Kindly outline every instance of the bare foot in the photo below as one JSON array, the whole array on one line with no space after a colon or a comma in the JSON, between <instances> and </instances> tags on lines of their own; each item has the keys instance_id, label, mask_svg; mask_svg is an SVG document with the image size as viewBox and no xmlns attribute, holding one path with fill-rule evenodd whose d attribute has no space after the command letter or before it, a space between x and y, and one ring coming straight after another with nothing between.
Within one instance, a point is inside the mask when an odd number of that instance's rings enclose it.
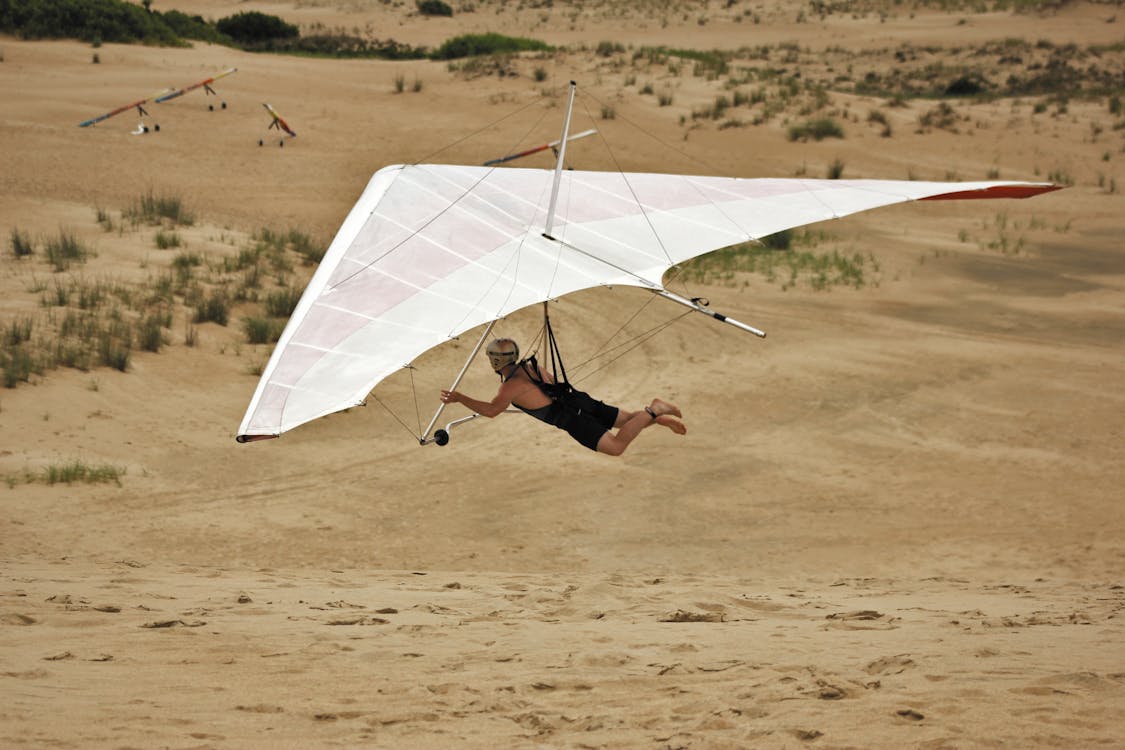
<instances>
[{"instance_id":1,"label":"bare foot","mask_svg":"<svg viewBox=\"0 0 1125 750\"><path fill-rule=\"evenodd\" d=\"M649 408L658 416L667 415L671 415L677 417L682 417L682 414L678 407L661 399L657 398L652 401Z\"/></svg>"},{"instance_id":2,"label":"bare foot","mask_svg":"<svg viewBox=\"0 0 1125 750\"><path fill-rule=\"evenodd\" d=\"M686 426L680 421L669 415L661 415L655 418L655 422L670 429L677 434L682 435L686 434L687 430Z\"/></svg>"}]
</instances>

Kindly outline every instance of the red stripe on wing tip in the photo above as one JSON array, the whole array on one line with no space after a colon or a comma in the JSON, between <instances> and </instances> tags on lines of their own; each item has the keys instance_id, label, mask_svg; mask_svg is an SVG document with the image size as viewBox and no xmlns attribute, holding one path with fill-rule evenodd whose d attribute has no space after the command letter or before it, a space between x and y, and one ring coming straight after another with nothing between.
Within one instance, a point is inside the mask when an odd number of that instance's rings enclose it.
<instances>
[{"instance_id":1,"label":"red stripe on wing tip","mask_svg":"<svg viewBox=\"0 0 1125 750\"><path fill-rule=\"evenodd\" d=\"M954 200L1012 198L1021 199L1061 189L1061 185L1043 184L1041 185L1003 185L980 189L952 192L927 197L920 200Z\"/></svg>"}]
</instances>

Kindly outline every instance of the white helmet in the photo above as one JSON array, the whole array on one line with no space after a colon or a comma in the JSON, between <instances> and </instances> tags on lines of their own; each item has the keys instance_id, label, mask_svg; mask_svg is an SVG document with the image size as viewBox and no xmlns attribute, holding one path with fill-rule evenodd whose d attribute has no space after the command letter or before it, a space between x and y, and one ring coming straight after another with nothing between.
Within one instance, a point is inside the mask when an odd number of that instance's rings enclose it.
<instances>
[{"instance_id":1,"label":"white helmet","mask_svg":"<svg viewBox=\"0 0 1125 750\"><path fill-rule=\"evenodd\" d=\"M487 345L486 352L493 370L498 372L507 366L518 362L519 358L519 351L518 344L513 340L509 338L500 338L494 340Z\"/></svg>"}]
</instances>

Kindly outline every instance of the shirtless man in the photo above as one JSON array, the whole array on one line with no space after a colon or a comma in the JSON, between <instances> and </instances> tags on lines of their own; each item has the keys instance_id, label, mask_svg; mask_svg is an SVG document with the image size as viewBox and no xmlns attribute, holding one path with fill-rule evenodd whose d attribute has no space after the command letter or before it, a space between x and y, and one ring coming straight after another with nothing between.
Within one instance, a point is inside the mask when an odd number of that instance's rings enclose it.
<instances>
[{"instance_id":1,"label":"shirtless man","mask_svg":"<svg viewBox=\"0 0 1125 750\"><path fill-rule=\"evenodd\" d=\"M654 424L662 425L681 435L686 434L686 426L678 419L683 415L675 405L657 398L641 411L629 412L603 403L577 390L557 399L552 399L543 388L552 386L554 381L550 374L541 372L528 361L520 362L518 346L513 339L501 338L490 343L486 349L492 368L501 376L501 386L492 401L479 401L457 391L441 391L442 403L460 403L478 414L491 418L503 412L511 405L540 420L564 430L580 443L593 450L613 456L621 455L642 430Z\"/></svg>"}]
</instances>

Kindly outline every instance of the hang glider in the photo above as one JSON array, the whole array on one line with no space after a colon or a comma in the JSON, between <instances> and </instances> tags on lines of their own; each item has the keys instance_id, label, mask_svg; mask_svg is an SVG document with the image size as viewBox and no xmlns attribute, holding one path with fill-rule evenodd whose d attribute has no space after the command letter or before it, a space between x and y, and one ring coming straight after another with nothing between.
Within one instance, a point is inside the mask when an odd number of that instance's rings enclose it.
<instances>
[{"instance_id":1,"label":"hang glider","mask_svg":"<svg viewBox=\"0 0 1125 750\"><path fill-rule=\"evenodd\" d=\"M237 72L237 68L230 68L203 80L180 89L172 91L157 98L155 103L163 103L179 97L196 89L202 87L207 95L217 95L211 84L224 77ZM220 104L223 109L227 108L225 101ZM213 105L209 105L209 109L213 109Z\"/></svg>"},{"instance_id":2,"label":"hang glider","mask_svg":"<svg viewBox=\"0 0 1125 750\"><path fill-rule=\"evenodd\" d=\"M377 171L341 227L293 313L265 369L237 433L239 443L274 437L314 419L362 404L376 385L427 351L478 326L487 326L469 360L478 352L494 322L518 310L593 286L632 285L760 336L765 333L663 289L662 277L672 266L711 251L771 235L785 229L907 201L1029 197L1058 188L1052 184L1013 182L934 182L875 180L762 179L562 170L563 152L554 171L426 164L389 166ZM441 429L431 436L440 408L418 442L444 444Z\"/></svg>"},{"instance_id":3,"label":"hang glider","mask_svg":"<svg viewBox=\"0 0 1125 750\"><path fill-rule=\"evenodd\" d=\"M517 153L484 162L482 166L493 166L501 164L550 149L554 149L557 157L558 153L557 148L560 144L561 140L556 140L551 142ZM571 142L597 133L596 129L589 129L569 137L566 142Z\"/></svg>"},{"instance_id":4,"label":"hang glider","mask_svg":"<svg viewBox=\"0 0 1125 750\"><path fill-rule=\"evenodd\" d=\"M132 109L136 109L141 117L148 116L148 112L142 106L152 100L159 100L156 99L172 89L165 88L142 99L123 105L103 114L79 123L79 127L88 127L104 121L118 114ZM156 126L157 131L160 126Z\"/></svg>"},{"instance_id":5,"label":"hang glider","mask_svg":"<svg viewBox=\"0 0 1125 750\"><path fill-rule=\"evenodd\" d=\"M87 127L101 122L130 109L136 109L141 117L149 116L143 105L151 100L155 103L162 103L172 100L200 87L204 87L208 94L216 93L209 85L219 79L236 72L237 68L230 68L202 81L177 90L169 87L165 88L137 101L121 106L106 113L79 123L79 127ZM147 128L143 122L136 132L144 132L141 128ZM154 129L159 131L159 126L155 124ZM225 108L225 102L221 105Z\"/></svg>"},{"instance_id":6,"label":"hang glider","mask_svg":"<svg viewBox=\"0 0 1125 750\"><path fill-rule=\"evenodd\" d=\"M272 118L267 130L276 128L279 132L284 132L290 137L296 137L296 134L273 106L267 103L263 103L263 107L265 108ZM279 146L284 146L284 136L279 141ZM264 139L259 139L259 146L264 145Z\"/></svg>"}]
</instances>

